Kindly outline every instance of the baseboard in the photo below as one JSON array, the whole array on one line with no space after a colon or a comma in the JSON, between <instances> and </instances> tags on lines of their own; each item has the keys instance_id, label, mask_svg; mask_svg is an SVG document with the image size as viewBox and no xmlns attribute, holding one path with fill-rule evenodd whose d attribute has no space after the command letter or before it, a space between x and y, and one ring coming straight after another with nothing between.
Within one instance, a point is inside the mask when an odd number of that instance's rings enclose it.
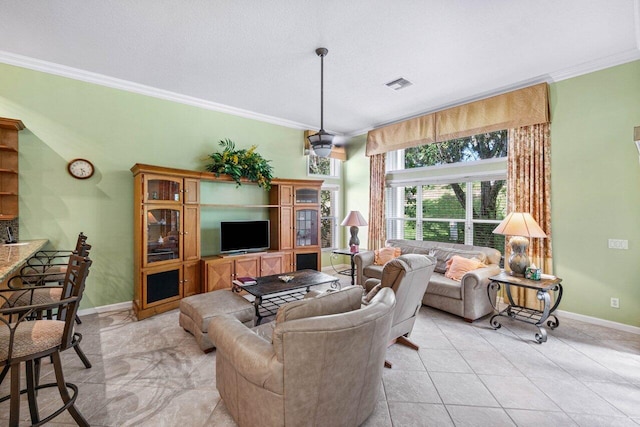
<instances>
[{"instance_id":1,"label":"baseboard","mask_svg":"<svg viewBox=\"0 0 640 427\"><path fill-rule=\"evenodd\" d=\"M635 334L640 335L640 327L625 324L608 320L597 318L576 313L566 311L562 310L557 310L556 313L561 317L569 319L576 320L591 324L605 327Z\"/></svg>"},{"instance_id":2,"label":"baseboard","mask_svg":"<svg viewBox=\"0 0 640 427\"><path fill-rule=\"evenodd\" d=\"M80 316L94 314L117 311L128 310L133 309L133 304L132 300L127 302L124 302L102 306L78 310L78 315Z\"/></svg>"},{"instance_id":3,"label":"baseboard","mask_svg":"<svg viewBox=\"0 0 640 427\"><path fill-rule=\"evenodd\" d=\"M635 334L640 335L640 327L625 324L608 320L562 310L556 310L556 313L559 317L569 319L576 320L595 325ZM498 302L504 304L504 301L502 297L498 297Z\"/></svg>"}]
</instances>

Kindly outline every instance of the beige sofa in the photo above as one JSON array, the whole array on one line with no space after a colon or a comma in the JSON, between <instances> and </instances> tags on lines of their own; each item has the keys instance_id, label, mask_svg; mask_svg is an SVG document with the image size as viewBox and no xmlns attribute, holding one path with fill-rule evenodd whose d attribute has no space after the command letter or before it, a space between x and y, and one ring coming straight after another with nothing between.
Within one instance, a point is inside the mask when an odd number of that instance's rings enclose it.
<instances>
[{"instance_id":1,"label":"beige sofa","mask_svg":"<svg viewBox=\"0 0 640 427\"><path fill-rule=\"evenodd\" d=\"M363 423L375 409L381 384L382 372L396 298L390 288L381 289L369 304L361 309L362 287L351 286L338 291L283 305L278 311L272 332L266 339L231 316L225 315L214 317L208 327L208 333L216 346L216 386L230 413L239 426L357 426Z\"/></svg>"},{"instance_id":2,"label":"beige sofa","mask_svg":"<svg viewBox=\"0 0 640 427\"><path fill-rule=\"evenodd\" d=\"M493 308L487 293L489 277L498 274L500 270L501 253L496 249L484 247L449 243L395 239L391 239L386 242L387 246L400 248L402 254L416 253L434 257L436 261L435 271L431 276L427 289L422 300L423 304L432 307L463 317L466 321L471 322L492 312ZM478 258L488 266L465 274L459 282L445 277L446 263L454 254L468 258ZM382 279L383 266L374 265L374 251L367 251L357 254L354 258L358 284L364 284L368 278ZM490 296L495 303L496 290Z\"/></svg>"}]
</instances>

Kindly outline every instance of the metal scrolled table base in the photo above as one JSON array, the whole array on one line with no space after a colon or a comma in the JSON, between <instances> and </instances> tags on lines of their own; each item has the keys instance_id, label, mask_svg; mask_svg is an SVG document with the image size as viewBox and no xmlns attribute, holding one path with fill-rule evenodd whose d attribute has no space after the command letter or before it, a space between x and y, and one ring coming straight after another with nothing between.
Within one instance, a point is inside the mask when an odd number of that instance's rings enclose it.
<instances>
[{"instance_id":1,"label":"metal scrolled table base","mask_svg":"<svg viewBox=\"0 0 640 427\"><path fill-rule=\"evenodd\" d=\"M547 341L547 332L544 326L546 324L552 330L558 327L560 323L558 318L552 313L556 310L561 300L563 291L560 283L557 283L547 289L541 290L537 290L536 295L537 299L543 302L544 306L542 311L518 305L514 302L511 291L511 286L518 286L517 284L509 283L504 283L507 297L509 303L506 308L500 310L497 305L497 298L495 303L491 296L493 291L498 292L501 288L501 282L492 280L487 289L489 299L493 307L498 312L491 317L489 322L491 327L496 330L502 327L498 317L507 317L527 323L535 325L539 330L535 335L535 341L541 344ZM552 307L549 291L553 291L557 292L557 296Z\"/></svg>"}]
</instances>

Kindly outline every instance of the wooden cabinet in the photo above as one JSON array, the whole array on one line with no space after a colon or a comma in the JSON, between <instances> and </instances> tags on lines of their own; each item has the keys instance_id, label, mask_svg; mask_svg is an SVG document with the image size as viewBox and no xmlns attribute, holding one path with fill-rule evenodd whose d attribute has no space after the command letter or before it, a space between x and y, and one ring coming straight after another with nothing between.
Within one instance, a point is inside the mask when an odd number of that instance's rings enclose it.
<instances>
[{"instance_id":1,"label":"wooden cabinet","mask_svg":"<svg viewBox=\"0 0 640 427\"><path fill-rule=\"evenodd\" d=\"M247 277L245 276L258 277L283 273L284 257L284 253L280 252L261 252L261 253L227 256L214 256L202 258L202 272L204 287L204 292L209 292L221 289L230 289L232 286L232 281L239 277Z\"/></svg>"},{"instance_id":2,"label":"wooden cabinet","mask_svg":"<svg viewBox=\"0 0 640 427\"><path fill-rule=\"evenodd\" d=\"M322 180L285 180L277 179L272 182L272 187L270 191L270 204L275 206L270 211L271 235L271 249L285 252L283 267L285 271L294 271L307 268L319 270L321 266L320 256L321 252L320 239L320 192L322 184Z\"/></svg>"},{"instance_id":3,"label":"wooden cabinet","mask_svg":"<svg viewBox=\"0 0 640 427\"><path fill-rule=\"evenodd\" d=\"M24 124L19 120L4 118L0 118L0 220L15 220L18 216L18 132L24 128Z\"/></svg>"},{"instance_id":4,"label":"wooden cabinet","mask_svg":"<svg viewBox=\"0 0 640 427\"><path fill-rule=\"evenodd\" d=\"M132 169L134 180L134 306L138 320L177 307L181 298L201 292L199 260L200 256L200 217L199 194L199 173L187 171L136 164Z\"/></svg>"}]
</instances>

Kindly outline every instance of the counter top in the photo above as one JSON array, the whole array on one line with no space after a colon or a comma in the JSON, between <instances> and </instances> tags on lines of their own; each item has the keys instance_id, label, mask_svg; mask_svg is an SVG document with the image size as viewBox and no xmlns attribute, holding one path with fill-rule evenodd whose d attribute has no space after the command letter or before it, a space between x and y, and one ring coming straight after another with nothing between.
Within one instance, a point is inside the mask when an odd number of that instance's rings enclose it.
<instances>
[{"instance_id":1,"label":"counter top","mask_svg":"<svg viewBox=\"0 0 640 427\"><path fill-rule=\"evenodd\" d=\"M38 240L28 240L22 241L16 244L0 244L0 283L10 277L12 273L13 273L24 264L24 262L40 250L47 244L48 240L44 239Z\"/></svg>"}]
</instances>

